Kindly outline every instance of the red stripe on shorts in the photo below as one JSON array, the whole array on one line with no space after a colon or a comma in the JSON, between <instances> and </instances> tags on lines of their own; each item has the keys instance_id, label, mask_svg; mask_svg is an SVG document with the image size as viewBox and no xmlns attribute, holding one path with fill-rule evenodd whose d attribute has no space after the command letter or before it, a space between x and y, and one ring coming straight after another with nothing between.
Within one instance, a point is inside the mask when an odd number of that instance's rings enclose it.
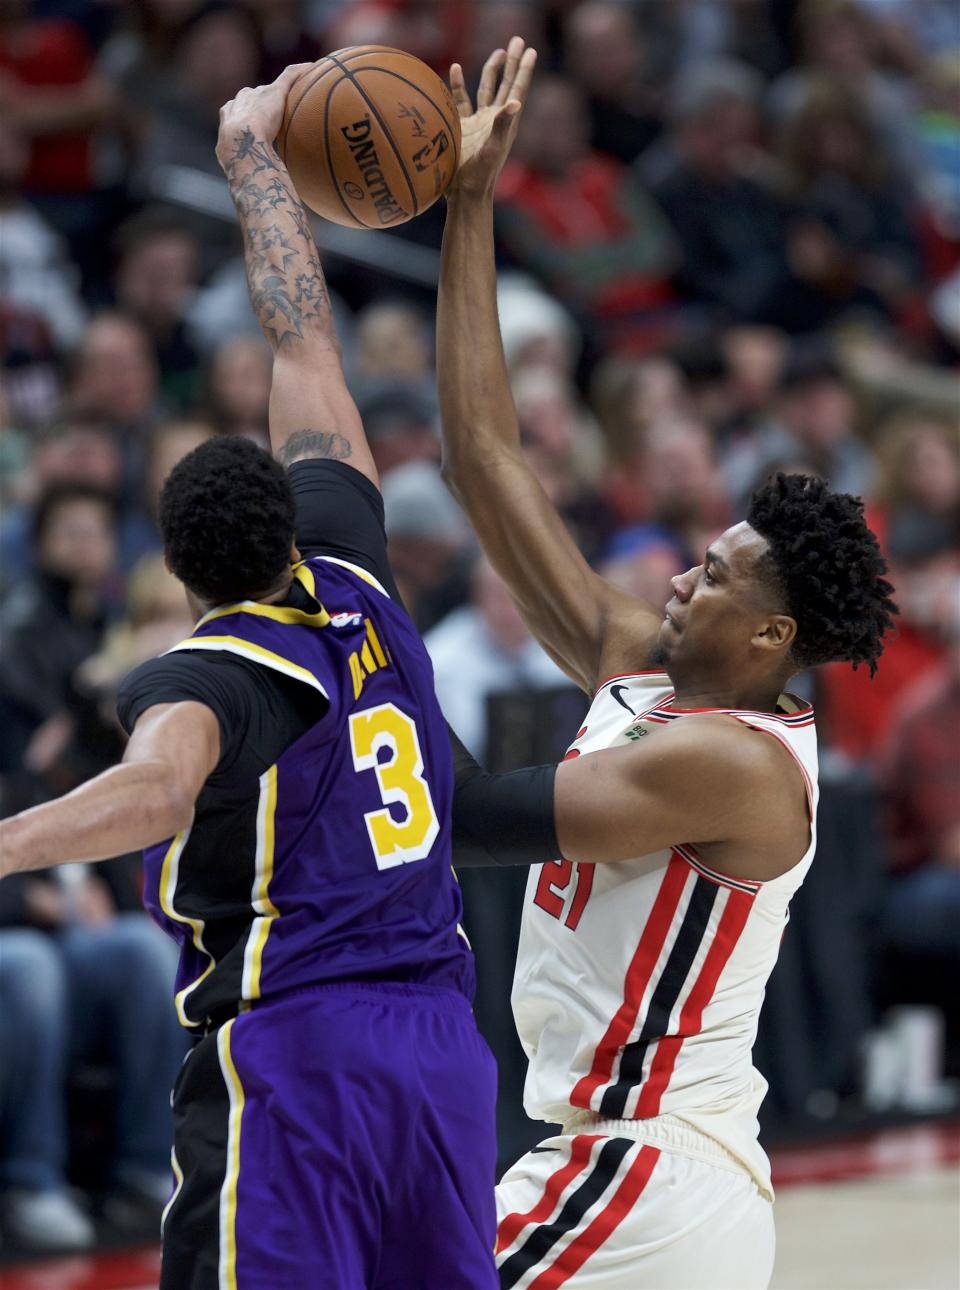
<instances>
[{"instance_id":1,"label":"red stripe on shorts","mask_svg":"<svg viewBox=\"0 0 960 1290\"><path fill-rule=\"evenodd\" d=\"M648 1182L661 1153L659 1149L644 1145L617 1190L604 1208L579 1235L563 1251L555 1261L530 1284L529 1290L555 1290L566 1282L608 1238L633 1207Z\"/></svg>"},{"instance_id":2,"label":"red stripe on shorts","mask_svg":"<svg viewBox=\"0 0 960 1290\"><path fill-rule=\"evenodd\" d=\"M511 1213L505 1216L498 1227L495 1253L499 1254L515 1241L520 1232L528 1225L542 1223L551 1215L564 1189L587 1166L593 1145L599 1140L601 1135L577 1135L573 1140L570 1157L566 1163L551 1175L546 1184L543 1195L534 1207L525 1213Z\"/></svg>"},{"instance_id":3,"label":"red stripe on shorts","mask_svg":"<svg viewBox=\"0 0 960 1290\"><path fill-rule=\"evenodd\" d=\"M596 1090L609 1081L617 1055L628 1040L637 1018L644 994L658 960L691 870L685 861L673 854L625 978L624 999L596 1049L590 1073L579 1080L572 1091L570 1098L572 1106L591 1109L591 1100Z\"/></svg>"}]
</instances>

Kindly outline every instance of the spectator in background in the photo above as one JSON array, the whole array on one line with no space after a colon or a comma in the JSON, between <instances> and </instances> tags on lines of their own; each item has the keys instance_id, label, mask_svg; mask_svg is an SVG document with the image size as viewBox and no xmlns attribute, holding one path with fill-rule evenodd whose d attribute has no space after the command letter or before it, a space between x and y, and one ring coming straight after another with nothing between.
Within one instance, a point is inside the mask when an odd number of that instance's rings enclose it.
<instances>
[{"instance_id":1,"label":"spectator in background","mask_svg":"<svg viewBox=\"0 0 960 1290\"><path fill-rule=\"evenodd\" d=\"M662 544L669 546L681 571L697 566L709 542L727 527L730 520L729 507L717 465L709 428L689 417L685 419L664 419L654 424L646 436L640 463L640 481L646 497L648 521L621 531L614 536L604 555L607 561L616 561Z\"/></svg>"},{"instance_id":2,"label":"spectator in background","mask_svg":"<svg viewBox=\"0 0 960 1290\"><path fill-rule=\"evenodd\" d=\"M790 208L787 236L787 256L792 278L788 300L780 305L778 319L790 332L813 332L847 313L858 311L889 317L913 294L920 270L917 242L900 182L895 177L868 116L854 92L844 85L822 83L812 86L806 100L789 121L782 135L780 153L784 171L785 196Z\"/></svg>"},{"instance_id":3,"label":"spectator in background","mask_svg":"<svg viewBox=\"0 0 960 1290\"><path fill-rule=\"evenodd\" d=\"M676 277L677 287L687 300L705 302L730 321L758 321L776 298L784 279L782 206L774 187L769 162L758 149L758 105L762 83L754 69L728 60L692 66L674 86L669 135L640 158L639 171L666 216L680 246L681 260Z\"/></svg>"},{"instance_id":4,"label":"spectator in background","mask_svg":"<svg viewBox=\"0 0 960 1290\"><path fill-rule=\"evenodd\" d=\"M96 697L105 718L115 719L115 696L120 683L129 672L149 659L160 655L191 634L194 622L182 584L167 569L160 554L143 557L129 577L125 617L107 628L101 649L86 660L78 669L77 684Z\"/></svg>"},{"instance_id":5,"label":"spectator in background","mask_svg":"<svg viewBox=\"0 0 960 1290\"><path fill-rule=\"evenodd\" d=\"M71 347L79 341L86 320L84 308L78 294L78 275L65 253L64 241L22 194L22 185L29 158L29 146L25 135L18 130L10 114L0 117L0 296L39 316L48 328L56 345L62 349Z\"/></svg>"},{"instance_id":6,"label":"spectator in background","mask_svg":"<svg viewBox=\"0 0 960 1290\"><path fill-rule=\"evenodd\" d=\"M198 285L199 249L195 234L177 217L162 210L148 208L130 219L119 229L115 239L116 262L114 293L118 309L139 322L152 342L159 379L158 395L163 403L173 408L186 409L196 401L199 375L199 355L186 331L185 314Z\"/></svg>"},{"instance_id":7,"label":"spectator in background","mask_svg":"<svg viewBox=\"0 0 960 1290\"><path fill-rule=\"evenodd\" d=\"M155 539L147 556L159 550L158 533L156 521L161 489L168 476L180 460L213 435L215 429L207 422L197 418L168 421L158 425L151 438L144 476L141 501L153 527Z\"/></svg>"},{"instance_id":8,"label":"spectator in background","mask_svg":"<svg viewBox=\"0 0 960 1290\"><path fill-rule=\"evenodd\" d=\"M305 30L304 23L306 6L303 0L245 0L257 18L261 32L262 56L260 71L260 83L274 80L288 65L313 61L321 57L323 51L315 37Z\"/></svg>"},{"instance_id":9,"label":"spectator in background","mask_svg":"<svg viewBox=\"0 0 960 1290\"><path fill-rule=\"evenodd\" d=\"M132 319L116 313L101 313L92 320L77 351L73 355L66 396L70 416L96 422L104 426L114 435L123 459L123 491L135 495L143 472L150 434L162 411L159 396L159 375L150 339L142 325Z\"/></svg>"},{"instance_id":10,"label":"spectator in background","mask_svg":"<svg viewBox=\"0 0 960 1290\"><path fill-rule=\"evenodd\" d=\"M957 757L957 732L960 728L960 576L941 605L942 625L950 643L945 662L907 688L891 713L889 737L881 760L883 790L893 866L881 912L880 935L884 947L924 959L947 960L955 971L960 965L960 764Z\"/></svg>"},{"instance_id":11,"label":"spectator in background","mask_svg":"<svg viewBox=\"0 0 960 1290\"><path fill-rule=\"evenodd\" d=\"M628 168L615 159L591 150L585 108L580 91L569 81L545 74L534 82L522 117L515 153L502 172L498 192L497 220L501 243L515 261L530 271L581 319L619 342L650 345L670 329L673 300L668 278L675 264L671 233Z\"/></svg>"},{"instance_id":12,"label":"spectator in background","mask_svg":"<svg viewBox=\"0 0 960 1290\"><path fill-rule=\"evenodd\" d=\"M30 157L24 181L28 196L68 240L81 262L96 258L95 244L111 211L100 198L93 154L93 133L115 111L116 99L111 85L97 69L83 31L75 22L31 17L29 0L6 0L0 11L0 116L30 140Z\"/></svg>"},{"instance_id":13,"label":"spectator in background","mask_svg":"<svg viewBox=\"0 0 960 1290\"><path fill-rule=\"evenodd\" d=\"M588 559L594 558L615 527L615 518L596 489L604 465L602 439L583 405L571 380L555 368L530 366L516 370L511 383L524 453L532 465L541 484L556 506Z\"/></svg>"},{"instance_id":14,"label":"spectator in background","mask_svg":"<svg viewBox=\"0 0 960 1290\"><path fill-rule=\"evenodd\" d=\"M358 44L383 44L402 48L430 65L440 74L445 76L452 61L463 58L465 40L473 7L471 0L446 0L439 6L432 0L353 0L349 3L333 0L334 16L324 34L324 48L331 49ZM325 7L331 7L330 0L320 0ZM258 3L270 4L272 0L258 0Z\"/></svg>"},{"instance_id":15,"label":"spectator in background","mask_svg":"<svg viewBox=\"0 0 960 1290\"><path fill-rule=\"evenodd\" d=\"M16 426L23 430L46 423L55 413L60 404L62 392L61 366L53 334L46 320L33 309L0 296L0 370L2 377L3 429Z\"/></svg>"},{"instance_id":16,"label":"spectator in background","mask_svg":"<svg viewBox=\"0 0 960 1290\"><path fill-rule=\"evenodd\" d=\"M634 161L660 134L662 123L651 88L651 74L636 9L615 0L589 0L570 9L564 25L563 50L565 67L587 97L592 147L628 163Z\"/></svg>"},{"instance_id":17,"label":"spectator in background","mask_svg":"<svg viewBox=\"0 0 960 1290\"><path fill-rule=\"evenodd\" d=\"M824 81L845 87L859 98L881 138L884 151L893 158L901 177L914 176L916 171L909 126L913 97L908 81L879 69L877 30L866 5L857 0L802 0L797 11L797 28L800 38L802 62L775 80L769 94L769 106L775 121L782 124L802 108L812 90Z\"/></svg>"},{"instance_id":18,"label":"spectator in background","mask_svg":"<svg viewBox=\"0 0 960 1290\"><path fill-rule=\"evenodd\" d=\"M767 476L775 463L786 466L801 462L829 482L835 490L863 496L869 485L873 468L871 452L855 433L856 405L852 390L830 347L819 343L798 343L785 361L771 418L730 452L724 459L723 469L735 510L741 513L754 486Z\"/></svg>"},{"instance_id":19,"label":"spectator in background","mask_svg":"<svg viewBox=\"0 0 960 1290\"><path fill-rule=\"evenodd\" d=\"M661 536L650 526L638 526L623 533L611 545L609 554L598 566L599 573L615 586L631 595L641 598L654 605L666 605L673 593L671 579L683 573L687 567L680 558L675 543L665 536Z\"/></svg>"},{"instance_id":20,"label":"spectator in background","mask_svg":"<svg viewBox=\"0 0 960 1290\"><path fill-rule=\"evenodd\" d=\"M775 328L752 325L741 325L728 328L722 333L720 341L730 372L731 396L733 407L730 429L735 432L748 433L759 425L776 396L789 343L783 333Z\"/></svg>"},{"instance_id":21,"label":"spectator in background","mask_svg":"<svg viewBox=\"0 0 960 1290\"><path fill-rule=\"evenodd\" d=\"M3 732L3 771L10 774L23 768L27 780L21 791L30 793L30 784L49 785L62 792L79 782L68 760L77 725L77 702L72 678L79 665L100 647L115 587L117 534L114 496L92 485L73 482L51 485L38 502L32 526L37 571L9 596L0 613L0 708Z\"/></svg>"},{"instance_id":22,"label":"spectator in background","mask_svg":"<svg viewBox=\"0 0 960 1290\"><path fill-rule=\"evenodd\" d=\"M926 63L920 86L920 102L913 123L916 152L919 164L918 193L920 200L919 212L927 272L935 282L947 277L960 259L960 24L954 16L953 40L947 51L940 53Z\"/></svg>"},{"instance_id":23,"label":"spectator in background","mask_svg":"<svg viewBox=\"0 0 960 1290\"><path fill-rule=\"evenodd\" d=\"M240 4L212 0L188 15L173 33L170 57L158 78L146 108L144 136L139 152L136 186L141 195L159 202L176 196L176 176L179 168L203 173L223 183L215 152L220 107L246 85L257 85L262 54L258 24L252 11ZM205 270L222 263L233 242L224 240L221 220L198 215L190 221L202 243Z\"/></svg>"},{"instance_id":24,"label":"spectator in background","mask_svg":"<svg viewBox=\"0 0 960 1290\"><path fill-rule=\"evenodd\" d=\"M125 450L145 438L159 411L158 371L149 338L143 327L135 320L116 313L101 313L93 318L73 359L67 394L68 403L73 415L101 421L118 434Z\"/></svg>"},{"instance_id":25,"label":"spectator in background","mask_svg":"<svg viewBox=\"0 0 960 1290\"><path fill-rule=\"evenodd\" d=\"M914 75L922 72L925 55L934 55L956 44L958 39L958 20L956 7L951 0L858 0L859 5L873 20L880 54L885 64Z\"/></svg>"},{"instance_id":26,"label":"spectator in background","mask_svg":"<svg viewBox=\"0 0 960 1290\"><path fill-rule=\"evenodd\" d=\"M365 392L358 394L358 403L372 455L381 477L410 463L429 463L434 469L440 461L440 443L437 427L437 409L433 391L427 396L407 382L385 380L369 384Z\"/></svg>"},{"instance_id":27,"label":"spectator in background","mask_svg":"<svg viewBox=\"0 0 960 1290\"><path fill-rule=\"evenodd\" d=\"M89 485L110 495L119 507L123 474L123 460L119 446L110 431L96 423L78 422L37 434L32 438L30 467L21 481L20 500L5 510L0 523L0 572L3 584L8 586L30 576L34 566L32 539L36 504L50 487L60 484ZM117 536L118 544L118 566L121 572L127 572L145 552L154 549L157 543L156 531L134 496L119 511Z\"/></svg>"},{"instance_id":28,"label":"spectator in background","mask_svg":"<svg viewBox=\"0 0 960 1290\"><path fill-rule=\"evenodd\" d=\"M522 274L505 273L498 275L497 302L505 360L512 373L529 366L548 368L572 378L582 349L582 342L571 314L536 284L534 280Z\"/></svg>"},{"instance_id":29,"label":"spectator in background","mask_svg":"<svg viewBox=\"0 0 960 1290\"><path fill-rule=\"evenodd\" d=\"M670 359L653 357L641 361L615 356L597 365L591 385L591 401L604 437L610 467L601 485L601 492L619 524L632 524L645 520L650 512L642 478L642 461L650 428L661 420L679 417L689 412L691 406L681 370Z\"/></svg>"},{"instance_id":30,"label":"spectator in background","mask_svg":"<svg viewBox=\"0 0 960 1290\"><path fill-rule=\"evenodd\" d=\"M868 516L871 527L885 546L890 532L906 519L942 531L960 550L960 423L926 414L922 408L909 408L892 414L879 429L875 443L877 475L872 488Z\"/></svg>"},{"instance_id":31,"label":"spectator in background","mask_svg":"<svg viewBox=\"0 0 960 1290\"><path fill-rule=\"evenodd\" d=\"M820 669L816 678L820 697L818 708L828 742L852 765L871 765L892 734L897 705L907 690L946 664L945 625L952 629L951 611L955 611L960 583L960 548L940 524L929 524L922 516L904 512L888 533L886 547L899 613L898 631L886 645L881 666L872 681L862 669L842 674L833 665Z\"/></svg>"},{"instance_id":32,"label":"spectator in background","mask_svg":"<svg viewBox=\"0 0 960 1290\"><path fill-rule=\"evenodd\" d=\"M233 336L217 346L211 358L207 379L206 413L217 432L244 435L268 449L267 419L271 380L271 354L260 336Z\"/></svg>"},{"instance_id":33,"label":"spectator in background","mask_svg":"<svg viewBox=\"0 0 960 1290\"><path fill-rule=\"evenodd\" d=\"M419 630L425 633L465 598L472 545L468 525L443 483L437 463L413 460L397 466L383 476L382 487L391 566L405 606ZM370 443L375 455L377 448L375 435Z\"/></svg>"},{"instance_id":34,"label":"spectator in background","mask_svg":"<svg viewBox=\"0 0 960 1290\"><path fill-rule=\"evenodd\" d=\"M487 0L482 4L472 6L469 53L464 69L474 80L478 79L482 66L490 51L497 48L507 48L510 39L515 35L521 36L527 45L543 51L546 47L546 21L545 6L535 0ZM460 50L455 52L451 61L463 61Z\"/></svg>"},{"instance_id":35,"label":"spectator in background","mask_svg":"<svg viewBox=\"0 0 960 1290\"><path fill-rule=\"evenodd\" d=\"M185 1053L186 1038L169 1003L177 962L162 934L142 912L118 913L105 879L82 868L67 875L38 873L6 879L0 890L0 1118L4 1147L0 1155L0 1205L7 1234L21 1245L40 1250L90 1247L94 1242L93 1226L66 1189L67 1146L66 1083L68 1071L84 1061L107 1058L116 1069L115 1124L116 1153L110 1175L114 1188L104 1210L121 1227L149 1217L156 1223L169 1192L170 1088Z\"/></svg>"},{"instance_id":36,"label":"spectator in background","mask_svg":"<svg viewBox=\"0 0 960 1290\"><path fill-rule=\"evenodd\" d=\"M505 584L484 559L479 559L470 576L469 602L454 610L427 634L424 640L433 663L437 693L444 715L471 753L482 762L486 753L488 697L494 694L545 689L566 685L566 677L528 633Z\"/></svg>"},{"instance_id":37,"label":"spectator in background","mask_svg":"<svg viewBox=\"0 0 960 1290\"><path fill-rule=\"evenodd\" d=\"M423 393L432 392L434 384L433 361L433 339L429 321L418 308L401 300L385 300L366 307L357 317L350 368L352 378L361 384L389 379L408 382L420 388Z\"/></svg>"}]
</instances>

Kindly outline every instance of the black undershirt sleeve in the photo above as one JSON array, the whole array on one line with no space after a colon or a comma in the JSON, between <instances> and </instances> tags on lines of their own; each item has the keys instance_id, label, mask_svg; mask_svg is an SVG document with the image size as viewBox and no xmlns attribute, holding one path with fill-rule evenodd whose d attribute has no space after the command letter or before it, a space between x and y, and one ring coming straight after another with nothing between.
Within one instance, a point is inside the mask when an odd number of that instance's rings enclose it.
<instances>
[{"instance_id":1,"label":"black undershirt sleeve","mask_svg":"<svg viewBox=\"0 0 960 1290\"><path fill-rule=\"evenodd\" d=\"M561 856L556 834L554 804L555 765L544 765L496 774L484 771L448 725L454 763L455 783L453 806L453 862L458 868L529 865L558 860Z\"/></svg>"},{"instance_id":2,"label":"black undershirt sleeve","mask_svg":"<svg viewBox=\"0 0 960 1290\"><path fill-rule=\"evenodd\" d=\"M294 681L232 655L180 652L150 660L133 671L122 683L117 696L118 718L129 734L142 714L154 705L188 701L201 702L215 713L220 727L220 759L209 781L214 785L230 782L240 787L256 779L326 711L326 702L298 681Z\"/></svg>"},{"instance_id":3,"label":"black undershirt sleeve","mask_svg":"<svg viewBox=\"0 0 960 1290\"><path fill-rule=\"evenodd\" d=\"M293 463L288 470L296 502L296 538L298 549L305 558L325 555L334 556L358 565L375 576L395 601L402 604L389 563L382 496L374 484L358 471L345 463L323 459L309 459Z\"/></svg>"}]
</instances>

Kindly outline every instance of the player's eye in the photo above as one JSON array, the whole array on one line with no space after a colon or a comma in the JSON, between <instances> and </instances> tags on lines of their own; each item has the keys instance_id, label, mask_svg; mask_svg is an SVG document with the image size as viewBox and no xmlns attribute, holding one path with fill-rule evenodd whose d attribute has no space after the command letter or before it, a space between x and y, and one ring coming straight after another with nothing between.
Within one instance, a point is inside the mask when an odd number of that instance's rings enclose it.
<instances>
[{"instance_id":1,"label":"player's eye","mask_svg":"<svg viewBox=\"0 0 960 1290\"><path fill-rule=\"evenodd\" d=\"M714 585L716 580L710 572L709 568L705 567L703 575L704 582L708 585Z\"/></svg>"}]
</instances>

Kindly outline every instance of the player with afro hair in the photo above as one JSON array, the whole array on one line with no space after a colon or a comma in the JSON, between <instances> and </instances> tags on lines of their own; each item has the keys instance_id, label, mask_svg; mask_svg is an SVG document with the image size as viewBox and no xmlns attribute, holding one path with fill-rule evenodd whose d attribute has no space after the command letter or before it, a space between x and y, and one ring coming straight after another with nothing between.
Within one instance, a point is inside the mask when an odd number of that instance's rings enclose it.
<instances>
[{"instance_id":1,"label":"player with afro hair","mask_svg":"<svg viewBox=\"0 0 960 1290\"><path fill-rule=\"evenodd\" d=\"M835 661L866 663L873 677L883 650L883 635L892 625L897 608L890 596L894 587L884 578L887 568L874 533L865 525L863 501L848 494L834 493L819 477L779 473L752 495L746 522L767 541L769 549L759 559L757 573L767 580L797 623L797 633L790 650L798 669Z\"/></svg>"},{"instance_id":2,"label":"player with afro hair","mask_svg":"<svg viewBox=\"0 0 960 1290\"><path fill-rule=\"evenodd\" d=\"M278 589L288 571L294 546L295 501L286 470L264 450L245 438L217 436L200 445L175 465L162 489L159 506L159 523L168 566L201 603L208 607L267 596Z\"/></svg>"}]
</instances>

